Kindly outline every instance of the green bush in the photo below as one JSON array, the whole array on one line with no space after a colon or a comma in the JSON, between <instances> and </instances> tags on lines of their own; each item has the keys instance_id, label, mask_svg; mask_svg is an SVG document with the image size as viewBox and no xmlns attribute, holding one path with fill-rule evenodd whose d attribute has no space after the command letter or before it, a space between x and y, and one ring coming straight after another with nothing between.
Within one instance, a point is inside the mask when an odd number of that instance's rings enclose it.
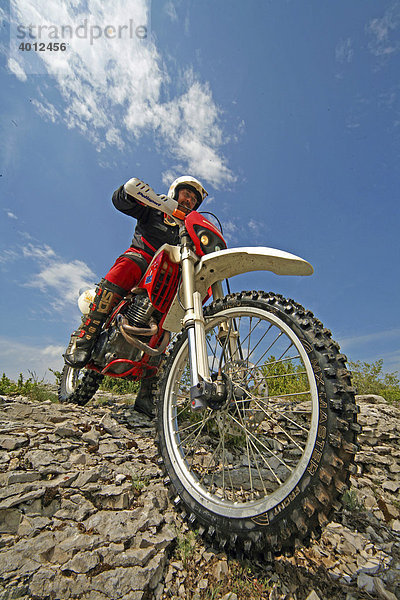
<instances>
[{"instance_id":1,"label":"green bush","mask_svg":"<svg viewBox=\"0 0 400 600\"><path fill-rule=\"evenodd\" d=\"M3 373L2 377L0 381L0 394L10 395L19 394L22 387L23 380L22 379L22 374L20 374L18 382L16 383L12 381Z\"/></svg>"},{"instance_id":2,"label":"green bush","mask_svg":"<svg viewBox=\"0 0 400 600\"><path fill-rule=\"evenodd\" d=\"M357 491L353 488L351 488L345 492L342 497L343 506L350 511L365 511L365 507L363 502L357 497Z\"/></svg>"},{"instance_id":3,"label":"green bush","mask_svg":"<svg viewBox=\"0 0 400 600\"><path fill-rule=\"evenodd\" d=\"M307 377L304 371L304 366L300 363L295 364L292 360L278 360L272 355L267 362L260 368L263 376L261 384L267 384L269 396L276 396L300 393L305 391L309 388Z\"/></svg>"},{"instance_id":4,"label":"green bush","mask_svg":"<svg viewBox=\"0 0 400 600\"><path fill-rule=\"evenodd\" d=\"M131 381L122 378L118 378L110 377L105 376L103 380L100 385L100 389L113 392L117 394L124 394L137 393L140 385L139 382Z\"/></svg>"},{"instance_id":5,"label":"green bush","mask_svg":"<svg viewBox=\"0 0 400 600\"><path fill-rule=\"evenodd\" d=\"M176 540L177 544L175 552L176 557L181 560L185 569L189 567L192 560L194 556L196 549L196 533L190 530L186 533L178 533Z\"/></svg>"},{"instance_id":6,"label":"green bush","mask_svg":"<svg viewBox=\"0 0 400 600\"><path fill-rule=\"evenodd\" d=\"M99 389L113 392L117 394L126 394L137 393L139 389L139 382L130 381L122 378L117 378L105 376L100 385ZM61 372L49 369L55 376L57 385L59 385L61 378Z\"/></svg>"},{"instance_id":7,"label":"green bush","mask_svg":"<svg viewBox=\"0 0 400 600\"><path fill-rule=\"evenodd\" d=\"M390 373L383 373L383 358L371 363L358 361L354 362L349 362L353 384L356 386L358 394L374 394L382 396L390 403L396 402L400 402L400 380L396 372Z\"/></svg>"},{"instance_id":8,"label":"green bush","mask_svg":"<svg viewBox=\"0 0 400 600\"><path fill-rule=\"evenodd\" d=\"M29 398L32 400L39 401L50 400L53 402L57 402L57 396L49 390L43 380L38 380L36 374L30 372L30 377L24 381L23 375L21 373L16 383L10 379L3 373L2 377L0 380L0 394L11 396L21 395Z\"/></svg>"}]
</instances>

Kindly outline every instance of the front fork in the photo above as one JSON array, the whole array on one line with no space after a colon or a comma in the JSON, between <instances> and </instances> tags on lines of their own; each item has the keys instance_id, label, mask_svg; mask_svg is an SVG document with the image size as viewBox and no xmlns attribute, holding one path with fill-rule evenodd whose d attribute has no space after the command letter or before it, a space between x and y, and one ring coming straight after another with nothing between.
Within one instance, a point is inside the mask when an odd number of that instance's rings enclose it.
<instances>
[{"instance_id":1,"label":"front fork","mask_svg":"<svg viewBox=\"0 0 400 600\"><path fill-rule=\"evenodd\" d=\"M194 287L194 271L197 258L191 247L190 237L185 233L182 237L181 255L182 275L183 306L185 311L183 323L188 335L189 358L191 383L191 405L193 411L198 411L206 407L208 397L211 397L214 387L211 380L208 360L202 303L202 299Z\"/></svg>"},{"instance_id":2,"label":"front fork","mask_svg":"<svg viewBox=\"0 0 400 600\"><path fill-rule=\"evenodd\" d=\"M191 398L191 407L194 412L204 409L210 400L217 399L224 394L222 380L222 376L218 377L217 382L213 382L211 378L208 357L202 301L200 294L194 287L195 276L194 278L195 262L199 259L192 249L190 238L186 233L182 237L181 253L183 304L185 315L182 323L187 331L188 339L189 357L191 384L190 394ZM220 342L233 357L238 352L237 339L237 333L224 321L220 326L219 335ZM212 285L213 300L223 297L222 283L218 281ZM228 347L224 340L229 336Z\"/></svg>"}]
</instances>

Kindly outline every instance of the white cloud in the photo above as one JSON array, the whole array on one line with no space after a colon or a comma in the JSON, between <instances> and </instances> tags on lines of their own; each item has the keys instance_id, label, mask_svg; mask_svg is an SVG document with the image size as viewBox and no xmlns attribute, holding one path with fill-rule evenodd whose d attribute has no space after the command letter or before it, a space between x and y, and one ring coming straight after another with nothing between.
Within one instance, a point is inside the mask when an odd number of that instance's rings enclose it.
<instances>
[{"instance_id":1,"label":"white cloud","mask_svg":"<svg viewBox=\"0 0 400 600\"><path fill-rule=\"evenodd\" d=\"M166 14L170 17L171 21L177 21L178 18L176 9L172 1L173 0L168 0L165 5L164 9Z\"/></svg>"},{"instance_id":2,"label":"white cloud","mask_svg":"<svg viewBox=\"0 0 400 600\"><path fill-rule=\"evenodd\" d=\"M213 196L207 196L207 197L202 204L202 210L207 208L211 208L214 203L215 205L215 197Z\"/></svg>"},{"instance_id":3,"label":"white cloud","mask_svg":"<svg viewBox=\"0 0 400 600\"><path fill-rule=\"evenodd\" d=\"M48 293L52 299L50 304L54 310L58 311L62 310L68 305L76 302L81 288L91 287L96 280L96 276L90 268L83 261L77 260L66 262L55 253L48 245L36 246L30 244L22 249L22 253L25 258L31 258L35 260L39 267L39 271L33 274L30 279L24 286L36 288L40 289L43 293Z\"/></svg>"},{"instance_id":4,"label":"white cloud","mask_svg":"<svg viewBox=\"0 0 400 600\"><path fill-rule=\"evenodd\" d=\"M400 331L399 327L394 329L380 331L372 333L353 336L349 337L341 338L341 346L349 347L359 345L368 344L372 342L379 342L387 339L394 338L398 338L400 341Z\"/></svg>"},{"instance_id":5,"label":"white cloud","mask_svg":"<svg viewBox=\"0 0 400 600\"><path fill-rule=\"evenodd\" d=\"M32 258L36 259L40 261L47 260L56 256L54 250L48 245L44 244L40 246L30 243L22 248L22 252L24 257Z\"/></svg>"},{"instance_id":6,"label":"white cloud","mask_svg":"<svg viewBox=\"0 0 400 600\"><path fill-rule=\"evenodd\" d=\"M370 41L368 46L370 51L377 57L386 57L399 51L400 47L397 30L400 25L400 2L396 2L386 10L383 17L372 19L366 27L366 31L370 38Z\"/></svg>"},{"instance_id":7,"label":"white cloud","mask_svg":"<svg viewBox=\"0 0 400 600\"><path fill-rule=\"evenodd\" d=\"M235 178L226 164L225 159L219 154L219 149L223 142L222 129L218 126L220 112L213 100L211 90L207 84L201 84L195 79L194 72L190 71L185 74L185 79L188 90L177 99L155 107L153 123L157 131L161 133L165 139L171 140L175 155L186 165L176 167L176 171L182 171L186 167L190 173L194 173L217 186L223 182L228 183L234 182Z\"/></svg>"},{"instance_id":8,"label":"white cloud","mask_svg":"<svg viewBox=\"0 0 400 600\"><path fill-rule=\"evenodd\" d=\"M351 129L356 129L360 127L361 125L361 123L354 117L348 117L346 120L346 128Z\"/></svg>"},{"instance_id":9,"label":"white cloud","mask_svg":"<svg viewBox=\"0 0 400 600\"><path fill-rule=\"evenodd\" d=\"M45 119L55 123L60 116L58 110L54 106L47 102L42 103L36 99L32 99L32 103L35 107L40 116L41 116Z\"/></svg>"},{"instance_id":10,"label":"white cloud","mask_svg":"<svg viewBox=\"0 0 400 600\"><path fill-rule=\"evenodd\" d=\"M261 224L253 219L251 219L248 224L248 228L250 229L254 232L258 232L260 230Z\"/></svg>"},{"instance_id":11,"label":"white cloud","mask_svg":"<svg viewBox=\"0 0 400 600\"><path fill-rule=\"evenodd\" d=\"M383 359L383 372L395 372L400 373L400 351L398 350L393 352L388 353L384 353L379 357ZM374 362L374 358L372 360L368 362Z\"/></svg>"},{"instance_id":12,"label":"white cloud","mask_svg":"<svg viewBox=\"0 0 400 600\"><path fill-rule=\"evenodd\" d=\"M174 180L182 174L177 171L179 170L172 170L170 169L162 173L162 181L167 188L169 188L169 187Z\"/></svg>"},{"instance_id":13,"label":"white cloud","mask_svg":"<svg viewBox=\"0 0 400 600\"><path fill-rule=\"evenodd\" d=\"M238 231L238 227L232 220L230 221L224 221L223 225L224 229L225 232L229 234L230 233L234 233Z\"/></svg>"},{"instance_id":14,"label":"white cloud","mask_svg":"<svg viewBox=\"0 0 400 600\"><path fill-rule=\"evenodd\" d=\"M10 209L6 208L4 210L7 216L8 217L15 220L18 220L18 218Z\"/></svg>"},{"instance_id":15,"label":"white cloud","mask_svg":"<svg viewBox=\"0 0 400 600\"><path fill-rule=\"evenodd\" d=\"M110 145L114 145L118 147L121 151L122 150L125 144L121 138L119 133L117 129L116 128L112 128L107 131L106 135L106 139Z\"/></svg>"},{"instance_id":16,"label":"white cloud","mask_svg":"<svg viewBox=\"0 0 400 600\"><path fill-rule=\"evenodd\" d=\"M16 260L20 257L20 253L14 250L10 249L6 249L0 252L0 264L4 264L15 261Z\"/></svg>"},{"instance_id":17,"label":"white cloud","mask_svg":"<svg viewBox=\"0 0 400 600\"><path fill-rule=\"evenodd\" d=\"M352 46L352 42L350 38L345 39L347 40L340 40L337 45L335 51L336 60L340 63L349 63L353 60L354 51Z\"/></svg>"},{"instance_id":18,"label":"white cloud","mask_svg":"<svg viewBox=\"0 0 400 600\"><path fill-rule=\"evenodd\" d=\"M9 58L8 61L8 67L13 74L21 81L25 81L27 80L27 76L22 66L13 58Z\"/></svg>"},{"instance_id":19,"label":"white cloud","mask_svg":"<svg viewBox=\"0 0 400 600\"><path fill-rule=\"evenodd\" d=\"M0 337L0 365L1 363L0 376L4 373L11 379L16 381L22 369L16 365L23 365L22 372L25 380L33 373L37 375L38 379L53 380L53 375L47 370L50 368L54 370L61 370L63 365L62 353L65 352L65 347L54 344L42 347L21 342L17 342L12 338Z\"/></svg>"},{"instance_id":20,"label":"white cloud","mask_svg":"<svg viewBox=\"0 0 400 600\"><path fill-rule=\"evenodd\" d=\"M70 306L75 307L81 288L93 287L98 278L86 263L77 259L69 262L57 255L55 251L48 245L29 242L20 247L11 248L4 250L0 253L0 266L23 259L33 261L35 266L31 271L30 279L20 284L24 287L36 288L47 295L46 307L50 306L53 311L59 312Z\"/></svg>"},{"instance_id":21,"label":"white cloud","mask_svg":"<svg viewBox=\"0 0 400 600\"><path fill-rule=\"evenodd\" d=\"M35 274L30 281L26 285L30 287L36 287L45 292L51 292L54 299L51 304L55 310L62 310L67 304L76 302L79 295L79 290L84 287L89 287L96 278L96 276L84 262L78 260L68 263L63 262L56 257L47 264L43 265L39 273Z\"/></svg>"},{"instance_id":22,"label":"white cloud","mask_svg":"<svg viewBox=\"0 0 400 600\"><path fill-rule=\"evenodd\" d=\"M35 33L39 36L39 23L42 37L57 25L57 32L61 33L61 25L70 26L73 34L65 51L37 53L41 61L41 68L54 78L65 102L64 107L55 107L42 100L35 103L38 113L50 120L62 119L71 128L77 128L101 150L107 143L120 149L149 132L154 134L161 153L179 162L171 168L192 173L217 187L235 181L221 150L226 141L221 126L221 113L214 100L209 85L201 82L191 70L186 71L181 78L170 74L151 35L142 40L133 33L129 23L148 26L149 20L150 0L117 0L105 3L101 0L87 0L86 4L56 0L48 0L44 6L42 0L13 0L15 22L36 24ZM78 23L86 23L87 38L78 38L75 33ZM105 33L106 24L120 34L108 39ZM174 6L170 1L165 8L171 19L176 13ZM90 39L90 32L99 33L101 27L102 32L98 39Z\"/></svg>"},{"instance_id":23,"label":"white cloud","mask_svg":"<svg viewBox=\"0 0 400 600\"><path fill-rule=\"evenodd\" d=\"M229 219L225 220L225 218L222 222L223 230L223 235L225 239L228 243L232 242L233 243L237 242L237 239L240 232L239 228L236 223L233 219Z\"/></svg>"},{"instance_id":24,"label":"white cloud","mask_svg":"<svg viewBox=\"0 0 400 600\"><path fill-rule=\"evenodd\" d=\"M393 328L395 329L384 330L368 333L364 333L360 335L344 336L337 335L336 337L343 351L349 356L349 360L360 360L364 362L372 363L379 359L384 359L383 370L385 372L400 371L400 352L398 349L400 345L400 328Z\"/></svg>"}]
</instances>

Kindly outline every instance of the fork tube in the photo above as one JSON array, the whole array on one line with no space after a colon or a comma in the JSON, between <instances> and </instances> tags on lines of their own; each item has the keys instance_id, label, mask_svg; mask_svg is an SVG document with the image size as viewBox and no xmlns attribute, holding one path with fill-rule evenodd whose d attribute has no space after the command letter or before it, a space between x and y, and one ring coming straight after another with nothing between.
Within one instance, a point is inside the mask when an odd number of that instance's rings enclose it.
<instances>
[{"instance_id":1,"label":"fork tube","mask_svg":"<svg viewBox=\"0 0 400 600\"><path fill-rule=\"evenodd\" d=\"M192 387L198 385L200 381L199 379L197 359L196 352L196 346L195 333L194 326L187 326L188 339L189 355L190 369L191 383Z\"/></svg>"},{"instance_id":2,"label":"fork tube","mask_svg":"<svg viewBox=\"0 0 400 600\"><path fill-rule=\"evenodd\" d=\"M183 320L183 324L186 329L188 334L189 356L192 386L196 386L202 381L211 382L208 361L202 304L199 292L195 291L194 286L194 266L198 258L192 250L190 246L190 237L183 233L181 251L182 277L183 303L185 311L185 316Z\"/></svg>"}]
</instances>

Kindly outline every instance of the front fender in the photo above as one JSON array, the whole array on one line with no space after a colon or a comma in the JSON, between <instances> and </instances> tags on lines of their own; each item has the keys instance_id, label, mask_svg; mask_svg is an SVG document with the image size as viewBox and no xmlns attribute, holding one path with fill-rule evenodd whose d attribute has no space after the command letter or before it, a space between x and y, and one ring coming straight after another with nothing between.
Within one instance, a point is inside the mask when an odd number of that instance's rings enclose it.
<instances>
[{"instance_id":1,"label":"front fender","mask_svg":"<svg viewBox=\"0 0 400 600\"><path fill-rule=\"evenodd\" d=\"M201 297L205 297L208 289L214 282L248 272L262 270L270 271L280 275L291 275L304 276L313 274L313 268L310 263L299 257L288 252L266 247L244 247L223 250L203 256L195 268L195 290L200 292ZM163 328L170 331L180 331L184 314L176 295L164 321Z\"/></svg>"}]
</instances>

